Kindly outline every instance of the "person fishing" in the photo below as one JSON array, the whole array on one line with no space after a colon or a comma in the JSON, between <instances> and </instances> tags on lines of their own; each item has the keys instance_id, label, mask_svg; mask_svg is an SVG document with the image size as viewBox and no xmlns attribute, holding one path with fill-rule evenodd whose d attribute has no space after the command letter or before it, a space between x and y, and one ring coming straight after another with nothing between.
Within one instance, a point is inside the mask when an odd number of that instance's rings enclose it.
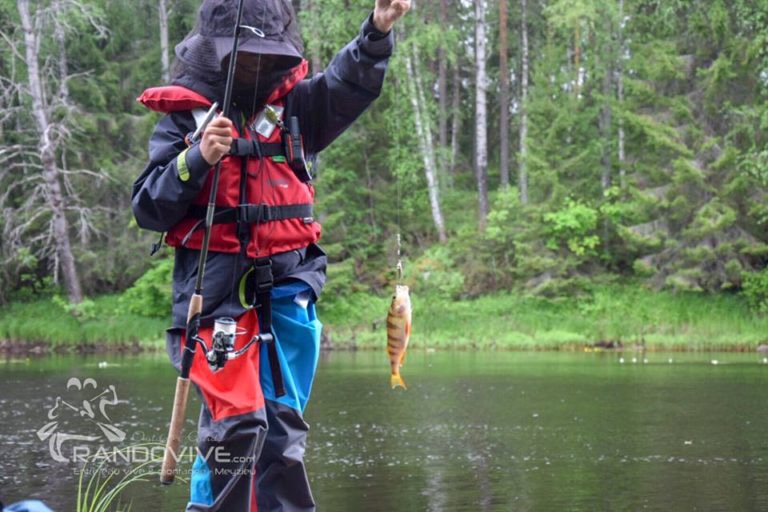
<instances>
[{"instance_id":1,"label":"person fishing","mask_svg":"<svg viewBox=\"0 0 768 512\"><path fill-rule=\"evenodd\" d=\"M149 141L149 164L133 184L132 208L139 227L165 233L165 242L174 248L172 323L166 337L171 363L194 383L202 402L197 435L198 452L193 464L188 511L304 511L316 509L303 461L308 427L303 418L318 362L321 325L314 309L326 279L326 256L317 244L322 230L312 210L314 196L310 165L316 155L348 128L380 94L394 42L391 26L411 8L411 0L377 0L357 37L337 54L325 71L309 79L297 18L289 0L203 0L194 30L176 48L172 84L145 90L138 101L163 115ZM234 77L231 91L227 91L228 74Z\"/></svg>"}]
</instances>

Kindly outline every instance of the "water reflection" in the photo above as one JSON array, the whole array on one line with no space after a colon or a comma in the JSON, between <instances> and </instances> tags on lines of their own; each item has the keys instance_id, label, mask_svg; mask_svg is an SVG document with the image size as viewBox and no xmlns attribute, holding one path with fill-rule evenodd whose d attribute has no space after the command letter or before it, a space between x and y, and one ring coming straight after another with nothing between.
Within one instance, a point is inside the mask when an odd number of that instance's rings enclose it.
<instances>
[{"instance_id":1,"label":"water reflection","mask_svg":"<svg viewBox=\"0 0 768 512\"><path fill-rule=\"evenodd\" d=\"M384 352L325 354L307 415L312 427L306 455L319 510L339 511L444 510L712 510L768 510L767 472L768 448L763 440L768 417L764 394L768 368L757 356L738 354L644 354L649 362L632 364L629 353L621 365L618 354L438 353L412 352L408 359L409 391L390 391ZM73 510L77 478L72 465L55 463L35 432L46 423L46 414L71 377L96 379L101 386L115 385L121 403L110 416L132 442L163 441L175 377L163 357L111 358L105 366L102 359L63 357L4 365L0 378L0 496L6 502L33 496L44 499L58 510ZM153 483L139 485L126 495L135 510L182 510L188 492L182 484L163 489ZM191 405L186 430L193 437L197 406ZM78 430L77 418L68 418L61 428Z\"/></svg>"}]
</instances>

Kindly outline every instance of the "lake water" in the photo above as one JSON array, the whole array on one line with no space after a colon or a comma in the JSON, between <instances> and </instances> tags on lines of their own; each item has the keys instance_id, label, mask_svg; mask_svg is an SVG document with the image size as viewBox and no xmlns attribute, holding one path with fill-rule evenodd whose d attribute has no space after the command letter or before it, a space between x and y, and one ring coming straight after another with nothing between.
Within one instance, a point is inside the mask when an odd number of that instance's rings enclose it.
<instances>
[{"instance_id":1,"label":"lake water","mask_svg":"<svg viewBox=\"0 0 768 512\"><path fill-rule=\"evenodd\" d=\"M630 353L411 352L402 373L410 389L391 391L385 352L340 352L324 354L306 418L312 426L306 455L319 511L480 511L711 510L734 511L768 510L768 366L757 354L648 354L644 357ZM54 461L49 443L37 437L58 397L75 406L113 385L120 402L105 409L112 424L126 434L126 443L164 441L176 377L163 355L66 357L0 362L0 499L6 503L35 496L59 512L74 510L78 484L77 464ZM148 482L139 482L124 492L122 502L137 510L183 511L188 489L181 483L162 488L153 473ZM72 413L56 425L58 432L98 434L99 429L84 416ZM191 400L186 431L194 435L197 397ZM66 387L72 377L79 379L82 390ZM76 442L62 443L63 455Z\"/></svg>"}]
</instances>

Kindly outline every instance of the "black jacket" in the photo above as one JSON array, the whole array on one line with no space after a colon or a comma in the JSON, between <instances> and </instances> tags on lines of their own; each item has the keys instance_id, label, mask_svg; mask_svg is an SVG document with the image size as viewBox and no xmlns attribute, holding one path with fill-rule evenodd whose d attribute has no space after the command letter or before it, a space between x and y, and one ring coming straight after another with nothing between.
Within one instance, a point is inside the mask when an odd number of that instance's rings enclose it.
<instances>
[{"instance_id":1,"label":"black jacket","mask_svg":"<svg viewBox=\"0 0 768 512\"><path fill-rule=\"evenodd\" d=\"M370 16L363 24L359 35L338 53L324 72L298 83L286 99L286 117L296 115L300 120L306 153L310 156L317 154L339 136L378 96L382 87L388 60L394 50L393 34L382 34L375 29ZM149 164L134 183L132 194L133 213L140 227L156 231L166 231L186 216L188 207L201 191L210 167L203 159L198 146L191 147L185 156L190 178L186 181L180 181L176 157L187 147L183 137L196 128L192 113L178 112L167 115L160 120L149 142ZM206 324L219 315L237 317L245 311L238 296L239 280L252 264L238 255L211 252L208 256L203 285L204 305L203 320ZM298 279L307 283L318 297L325 281L326 256L318 246L312 245L304 249L272 256L275 283ZM179 248L176 252L173 279L173 327L184 327L189 301L193 293L199 255L198 251ZM201 94L206 94L206 88L183 83ZM242 116L234 107L231 116L234 122Z\"/></svg>"}]
</instances>

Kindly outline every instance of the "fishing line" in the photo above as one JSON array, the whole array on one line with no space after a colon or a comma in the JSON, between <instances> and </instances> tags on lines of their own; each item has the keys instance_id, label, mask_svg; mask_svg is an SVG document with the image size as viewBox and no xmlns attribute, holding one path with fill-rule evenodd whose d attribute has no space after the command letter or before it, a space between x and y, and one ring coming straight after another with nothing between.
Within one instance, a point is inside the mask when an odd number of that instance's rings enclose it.
<instances>
[{"instance_id":1,"label":"fishing line","mask_svg":"<svg viewBox=\"0 0 768 512\"><path fill-rule=\"evenodd\" d=\"M404 271L401 256L401 201L401 190L400 169L396 166L395 171L396 197L396 208L397 230L396 238L397 250L397 261L396 266L397 284L402 284L403 275ZM400 113L397 111L395 122L397 137L400 137L401 132L400 121ZM395 98L399 98L400 81L398 77L394 77L394 88ZM396 147L400 148L402 147L399 143ZM401 161L398 157L397 161Z\"/></svg>"},{"instance_id":2,"label":"fishing line","mask_svg":"<svg viewBox=\"0 0 768 512\"><path fill-rule=\"evenodd\" d=\"M258 158L258 167L253 175L255 179L259 180L260 197L258 198L257 203L262 203L264 199L264 195L268 184L269 178L264 171L265 167L265 158ZM253 116L256 107L258 87L262 70L262 63L263 53L259 52L257 60L257 64L256 81L254 85L254 92L250 111ZM263 0L263 5L260 31L263 39L265 37L264 30L266 18L266 10L267 0ZM254 244L259 250L259 230L260 224L257 224L255 228L251 230L251 235L254 240ZM256 131L251 134L258 147L260 147L259 135ZM267 237L271 236L274 226L266 235ZM247 169L245 174L250 175ZM246 127L250 130L250 126ZM267 91L268 94L272 91Z\"/></svg>"},{"instance_id":3,"label":"fishing line","mask_svg":"<svg viewBox=\"0 0 768 512\"><path fill-rule=\"evenodd\" d=\"M241 254L245 252L245 260L248 261L247 246L237 252L231 274L229 304L235 303L235 295L237 295L237 304L242 305L239 295L239 281L245 278L248 272L241 276ZM264 31L266 19L267 0L262 1L261 23L258 29L242 24L237 27L238 32L245 29L250 31L255 37L265 39ZM258 52L257 57L257 65L252 97L252 103L249 111L252 117L255 109L259 86L263 52ZM244 202L248 203L247 193L248 189L247 181L250 174L248 170L249 157L244 155L241 165L245 166L245 175L240 177L247 182L240 185L246 192L246 197L242 198ZM251 133L249 124L250 118L246 118L246 114L241 109L241 116L243 120L242 129L240 135L249 133L259 145L258 134ZM251 225L248 225L249 234L254 237L254 243L258 248L258 224L256 229L251 229ZM259 158L256 173L256 178L262 173L264 162L263 158ZM229 59L237 59L237 55L231 55ZM236 224L237 231L240 225Z\"/></svg>"}]
</instances>

